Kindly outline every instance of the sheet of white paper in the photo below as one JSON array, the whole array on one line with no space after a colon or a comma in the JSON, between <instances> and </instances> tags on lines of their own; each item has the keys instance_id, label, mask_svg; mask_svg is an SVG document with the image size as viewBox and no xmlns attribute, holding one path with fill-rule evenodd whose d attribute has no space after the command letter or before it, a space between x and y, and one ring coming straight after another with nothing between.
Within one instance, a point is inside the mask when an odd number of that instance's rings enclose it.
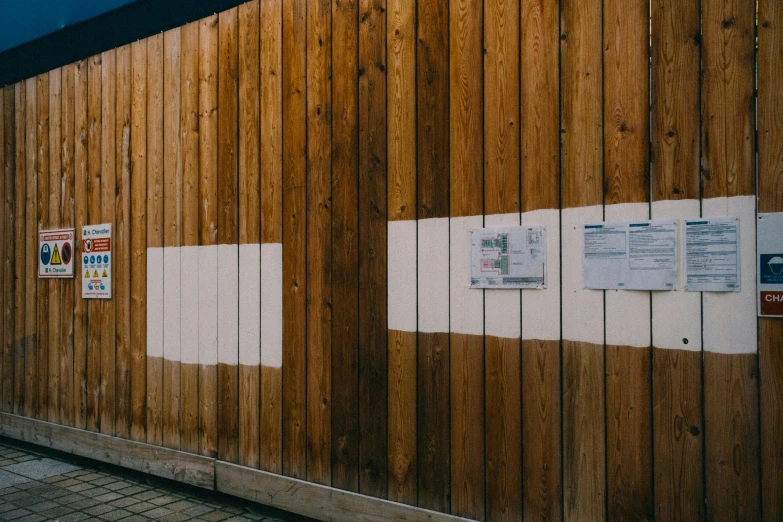
<instances>
[{"instance_id":1,"label":"sheet of white paper","mask_svg":"<svg viewBox=\"0 0 783 522\"><path fill-rule=\"evenodd\" d=\"M585 287L591 289L659 290L676 290L677 274L677 222L673 220L654 220L629 222L585 224L583 231L583 279Z\"/></svg>"},{"instance_id":2,"label":"sheet of white paper","mask_svg":"<svg viewBox=\"0 0 783 522\"><path fill-rule=\"evenodd\" d=\"M740 288L740 240L739 217L722 217L685 220L685 275L686 279L685 291L739 292Z\"/></svg>"},{"instance_id":3,"label":"sheet of white paper","mask_svg":"<svg viewBox=\"0 0 783 522\"><path fill-rule=\"evenodd\" d=\"M546 228L541 226L518 226L477 229L471 230L471 275L470 288L541 289L546 288Z\"/></svg>"}]
</instances>

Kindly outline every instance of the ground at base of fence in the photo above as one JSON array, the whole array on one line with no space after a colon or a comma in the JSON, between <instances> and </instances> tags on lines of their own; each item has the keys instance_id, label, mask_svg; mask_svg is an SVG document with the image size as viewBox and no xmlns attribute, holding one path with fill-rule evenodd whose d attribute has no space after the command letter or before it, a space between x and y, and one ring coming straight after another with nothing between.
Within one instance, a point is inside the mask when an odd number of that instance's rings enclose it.
<instances>
[{"instance_id":1,"label":"ground at base of fence","mask_svg":"<svg viewBox=\"0 0 783 522\"><path fill-rule=\"evenodd\" d=\"M84 459L80 459L0 437L0 521L8 520L30 522L55 520L61 522L95 520L133 522L140 521L233 521L303 522L310 519L233 497L180 484L167 480Z\"/></svg>"}]
</instances>

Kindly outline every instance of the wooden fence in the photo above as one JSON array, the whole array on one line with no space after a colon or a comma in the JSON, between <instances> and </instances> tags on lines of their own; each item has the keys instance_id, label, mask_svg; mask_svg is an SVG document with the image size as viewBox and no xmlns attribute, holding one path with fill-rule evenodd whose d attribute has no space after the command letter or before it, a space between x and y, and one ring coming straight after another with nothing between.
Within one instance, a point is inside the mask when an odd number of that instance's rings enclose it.
<instances>
[{"instance_id":1,"label":"wooden fence","mask_svg":"<svg viewBox=\"0 0 783 522\"><path fill-rule=\"evenodd\" d=\"M755 318L755 212L783 211L783 3L777 0L628 1L462 0L257 0L1 89L0 188L2 411L198 454L321 484L479 520L781 520L783 508L783 320ZM585 221L736 215L741 219L742 291L730 294L593 291L582 288L580 230ZM549 284L545 291L468 290L469 228L523 223L547 225ZM74 280L37 279L37 230L113 223L114 297L108 301L81 299L78 247Z\"/></svg>"}]
</instances>

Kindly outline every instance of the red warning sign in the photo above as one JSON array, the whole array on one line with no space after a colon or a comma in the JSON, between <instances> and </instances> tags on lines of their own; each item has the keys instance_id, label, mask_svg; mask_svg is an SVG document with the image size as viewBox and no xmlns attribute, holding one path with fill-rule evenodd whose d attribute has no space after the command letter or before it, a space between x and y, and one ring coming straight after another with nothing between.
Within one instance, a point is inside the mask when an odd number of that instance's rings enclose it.
<instances>
[{"instance_id":1,"label":"red warning sign","mask_svg":"<svg viewBox=\"0 0 783 522\"><path fill-rule=\"evenodd\" d=\"M760 291L760 311L762 316L783 316L783 291Z\"/></svg>"}]
</instances>

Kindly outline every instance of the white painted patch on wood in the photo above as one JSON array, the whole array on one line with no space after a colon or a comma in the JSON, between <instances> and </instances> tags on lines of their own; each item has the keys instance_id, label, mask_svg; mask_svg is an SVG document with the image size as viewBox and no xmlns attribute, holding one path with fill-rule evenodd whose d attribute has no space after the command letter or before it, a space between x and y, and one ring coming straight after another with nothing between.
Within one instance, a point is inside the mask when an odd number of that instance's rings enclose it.
<instances>
[{"instance_id":1,"label":"white painted patch on wood","mask_svg":"<svg viewBox=\"0 0 783 522\"><path fill-rule=\"evenodd\" d=\"M422 332L448 332L449 324L449 218L431 218L418 221L418 329Z\"/></svg>"},{"instance_id":2,"label":"white painted patch on wood","mask_svg":"<svg viewBox=\"0 0 783 522\"><path fill-rule=\"evenodd\" d=\"M704 199L702 203L702 217L739 217L740 226L740 292L703 292L704 320L704 349L711 352L726 354L742 354L755 353L757 348L756 277L756 205L755 196L734 196L736 197Z\"/></svg>"},{"instance_id":3,"label":"white painted patch on wood","mask_svg":"<svg viewBox=\"0 0 783 522\"><path fill-rule=\"evenodd\" d=\"M163 328L164 290L163 285L164 281L163 266L163 248L155 247L147 249L147 357L163 357Z\"/></svg>"},{"instance_id":4,"label":"white painted patch on wood","mask_svg":"<svg viewBox=\"0 0 783 522\"><path fill-rule=\"evenodd\" d=\"M260 333L261 277L261 257L259 244L240 244L239 249L239 364L250 366L257 366L260 361Z\"/></svg>"},{"instance_id":5,"label":"white painted patch on wood","mask_svg":"<svg viewBox=\"0 0 783 522\"><path fill-rule=\"evenodd\" d=\"M199 364L205 366L217 364L218 309L218 247L214 245L207 245L198 247L198 351Z\"/></svg>"},{"instance_id":6,"label":"white painted patch on wood","mask_svg":"<svg viewBox=\"0 0 783 522\"><path fill-rule=\"evenodd\" d=\"M198 364L199 358L199 246L186 246L181 248L180 256L181 264L181 362L185 364Z\"/></svg>"},{"instance_id":7,"label":"white painted patch on wood","mask_svg":"<svg viewBox=\"0 0 783 522\"><path fill-rule=\"evenodd\" d=\"M388 329L402 331L415 332L417 327L416 299L417 277L417 222L413 220L388 222L388 270L387 274L388 300Z\"/></svg>"},{"instance_id":8,"label":"white painted patch on wood","mask_svg":"<svg viewBox=\"0 0 783 522\"><path fill-rule=\"evenodd\" d=\"M239 306L238 283L238 245L232 245L220 244L218 248L218 261L217 265L218 283L217 293L218 315L218 363L234 365L238 364L238 310Z\"/></svg>"},{"instance_id":9,"label":"white painted patch on wood","mask_svg":"<svg viewBox=\"0 0 783 522\"><path fill-rule=\"evenodd\" d=\"M512 339L521 337L521 297L520 290L501 289L486 289L485 294L485 333L492 336ZM520 213L489 215L485 216L485 227L519 226L521 217Z\"/></svg>"},{"instance_id":10,"label":"white painted patch on wood","mask_svg":"<svg viewBox=\"0 0 783 522\"><path fill-rule=\"evenodd\" d=\"M562 283L563 287L562 306L562 339L597 344L604 344L604 314L603 291L585 289L583 285L582 268L582 250L583 224L603 221L602 205L563 209L561 213L562 223Z\"/></svg>"},{"instance_id":11,"label":"white painted patch on wood","mask_svg":"<svg viewBox=\"0 0 783 522\"><path fill-rule=\"evenodd\" d=\"M679 272L679 279L676 292L652 292L652 342L654 347L664 349L678 349L690 351L701 351L701 295L697 292L684 292L684 279L683 254L685 250L683 223L685 219L700 217L700 204L699 200L665 200L652 202L651 215L652 219L679 219L679 256L678 260Z\"/></svg>"},{"instance_id":12,"label":"white painted patch on wood","mask_svg":"<svg viewBox=\"0 0 783 522\"><path fill-rule=\"evenodd\" d=\"M605 312L606 344L616 346L649 347L651 343L650 305L650 292L646 291L624 290L605 290ZM605 222L623 222L649 219L649 205L645 203L624 203L605 206Z\"/></svg>"},{"instance_id":13,"label":"white painted patch on wood","mask_svg":"<svg viewBox=\"0 0 783 522\"><path fill-rule=\"evenodd\" d=\"M470 289L471 248L470 244L471 238L470 230L482 228L484 219L482 216L455 217L450 219L450 330L455 333L475 335L484 335L484 292L480 289Z\"/></svg>"},{"instance_id":14,"label":"white painted patch on wood","mask_svg":"<svg viewBox=\"0 0 783 522\"><path fill-rule=\"evenodd\" d=\"M542 290L532 290L523 292L521 307L522 319L522 338L526 340L560 340L560 326L560 209L540 209L521 213L521 223L526 226L540 225L546 227L547 256L546 275L547 288Z\"/></svg>"},{"instance_id":15,"label":"white painted patch on wood","mask_svg":"<svg viewBox=\"0 0 783 522\"><path fill-rule=\"evenodd\" d=\"M181 284L180 277L181 271L179 247L163 247L163 270L164 274L163 283L163 322L164 344L164 358L170 361L180 361L181 317Z\"/></svg>"},{"instance_id":16,"label":"white painted patch on wood","mask_svg":"<svg viewBox=\"0 0 783 522\"><path fill-rule=\"evenodd\" d=\"M262 366L277 368L282 368L283 342L283 294L282 290L283 280L283 246L279 243L261 244L261 362Z\"/></svg>"}]
</instances>

